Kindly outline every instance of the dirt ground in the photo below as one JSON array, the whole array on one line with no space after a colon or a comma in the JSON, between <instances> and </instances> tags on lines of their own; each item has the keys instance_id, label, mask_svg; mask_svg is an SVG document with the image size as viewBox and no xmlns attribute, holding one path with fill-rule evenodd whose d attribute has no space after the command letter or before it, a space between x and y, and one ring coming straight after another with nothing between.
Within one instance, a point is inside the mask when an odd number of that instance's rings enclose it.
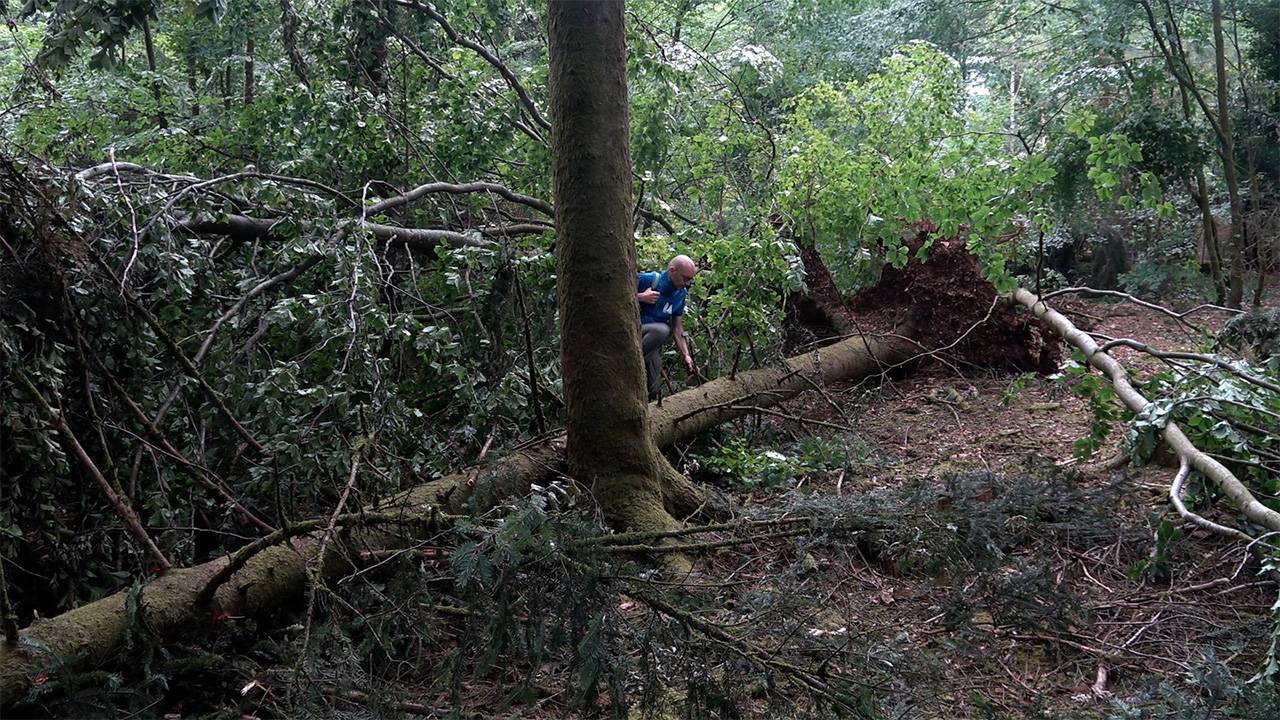
<instances>
[{"instance_id":1,"label":"dirt ground","mask_svg":"<svg viewBox=\"0 0 1280 720\"><path fill-rule=\"evenodd\" d=\"M1161 537L1160 525L1173 519L1167 497L1172 468L1123 464L1123 429L1117 426L1099 450L1080 462L1073 447L1090 430L1090 410L1063 381L1002 371L973 371L939 361L898 379L835 385L779 406L792 420L769 417L744 420L724 430L722 439L747 438L758 453L788 451L797 438L816 437L857 448L849 464L770 487L723 486L743 513L775 517L844 505L850 514L896 521L900 528L880 535L805 534L738 544L698 555L696 576L686 581L681 600L696 616L799 666L814 667L861 690L866 718L1057 718L1272 717L1270 707L1248 716L1225 710L1232 693L1258 669L1268 650L1277 586L1259 576L1244 547L1173 522ZM735 702L745 718L826 717L795 687L718 656L673 648L663 657L670 685L647 709L632 708L629 718L737 717L707 699L719 693ZM1110 337L1130 337L1163 349L1194 349L1201 338L1167 317L1122 302L1065 299L1056 303L1082 327ZM473 686L475 717L585 717L557 690L530 706L502 705L497 687ZM652 639L656 612L624 594L617 610L632 634ZM1121 348L1115 355L1139 374L1156 369L1150 359ZM1226 318L1210 312L1193 318L1212 333ZM1232 523L1234 515L1219 507L1203 510L1212 518ZM564 679L548 668L544 684L554 688ZM608 693L601 695L599 716L607 718Z\"/></svg>"},{"instance_id":2,"label":"dirt ground","mask_svg":"<svg viewBox=\"0 0 1280 720\"><path fill-rule=\"evenodd\" d=\"M662 591L689 616L761 652L752 662L733 644L712 641L627 593L605 595L613 610L612 651L627 660L628 718L832 717L780 671L761 672L761 657L845 689L866 718L1275 718L1280 699L1249 715L1226 709L1269 651L1277 586L1258 572L1244 547L1175 522L1167 497L1172 468L1123 464L1123 430L1118 427L1092 456L1077 461L1073 447L1092 425L1089 408L1064 381L1006 371L962 369L936 361L900 378L835 385L780 405L782 415L746 419L722 428L719 442L744 438L752 455L793 453L801 439L815 437L846 450L847 462L766 486L714 478L744 516L774 519L817 514L829 520L784 537L728 531L698 538L732 543L695 554L696 575L673 582L645 575L643 560L629 579ZM610 718L610 689L585 711L573 688L582 678L563 656L531 666L521 657L498 657L484 672L450 680L447 669L473 648L465 608L437 615L424 605L434 639L420 650L416 666L441 668L435 680L334 674L303 696L286 693L296 668L269 654L236 679L243 717L290 717L300 707L329 717ZM1121 302L1065 300L1053 303L1085 328L1112 337L1130 337L1163 349L1193 349L1200 339L1169 318ZM1115 355L1140 374L1155 369L1149 359L1122 348ZM687 449L674 460L706 481L696 462L704 447ZM1237 519L1219 504L1201 512L1224 523ZM431 558L426 563L448 589L447 564ZM1195 317L1213 330L1224 317L1211 313ZM373 607L385 612L380 586Z\"/></svg>"},{"instance_id":3,"label":"dirt ground","mask_svg":"<svg viewBox=\"0 0 1280 720\"><path fill-rule=\"evenodd\" d=\"M1107 717L1122 701L1151 702L1150 688L1164 681L1164 690L1192 697L1214 692L1205 676L1228 668L1237 679L1252 676L1267 651L1276 584L1257 577L1244 548L1190 528L1169 545L1167 571L1155 577L1134 571L1157 551L1156 527L1172 514L1166 501L1172 468L1124 465L1123 428L1117 427L1098 451L1080 463L1074 456L1074 443L1088 433L1091 417L1087 405L1062 382L993 372L961 372L940 362L870 390L858 383L829 388L825 398L811 392L783 409L794 416L848 424L874 460L862 467L809 478L799 492L851 496L973 473L989 473L992 497L1006 490L999 484L1032 466L1056 468L1082 489L1111 490L1110 503L1098 509L1121 520L1127 531L1082 542L1033 542L1012 552L1005 573L1029 557L1047 565L1057 589L1082 611L1057 630L1005 627L987 610L977 608L966 625L948 627L945 601L965 592L966 577L926 578L840 551L816 558L818 570L806 595L828 597L829 610L816 616L808 633L840 631L871 645L895 641L913 656L941 663L942 671L931 673L899 717ZM1195 349L1200 336L1167 316L1123 302L1072 300L1058 303L1080 327L1111 337L1130 337L1162 349ZM1155 369L1154 359L1121 347L1113 355L1138 374ZM761 581L783 570L757 555L767 566L716 574L720 582L735 582L751 571ZM1189 318L1212 332L1228 317L1211 311ZM712 563L719 570L748 560L750 553L738 552ZM1230 524L1232 513L1215 507L1212 516ZM780 546L775 557L792 557Z\"/></svg>"}]
</instances>

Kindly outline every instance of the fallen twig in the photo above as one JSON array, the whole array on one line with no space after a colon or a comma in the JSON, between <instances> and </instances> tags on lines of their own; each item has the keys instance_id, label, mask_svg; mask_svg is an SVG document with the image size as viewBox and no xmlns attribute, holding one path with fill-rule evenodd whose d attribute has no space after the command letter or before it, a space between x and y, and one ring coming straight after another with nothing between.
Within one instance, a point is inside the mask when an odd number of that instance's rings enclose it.
<instances>
[{"instance_id":1,"label":"fallen twig","mask_svg":"<svg viewBox=\"0 0 1280 720\"><path fill-rule=\"evenodd\" d=\"M608 545L604 547L607 552L620 553L636 553L655 554L689 552L721 548L780 538L808 534L812 531L807 528L799 528L760 535L732 538L723 540L698 543L659 545L640 544L624 545Z\"/></svg>"},{"instance_id":2,"label":"fallen twig","mask_svg":"<svg viewBox=\"0 0 1280 720\"><path fill-rule=\"evenodd\" d=\"M803 517L786 517L777 519L731 522L696 526L664 531L641 531L603 535L579 539L572 544L577 547L584 547L596 545L620 545L720 531L738 531L748 528L766 527L815 522L817 518Z\"/></svg>"},{"instance_id":3,"label":"fallen twig","mask_svg":"<svg viewBox=\"0 0 1280 720\"><path fill-rule=\"evenodd\" d=\"M375 703L379 707L388 707L406 713L430 717L438 717L443 711L442 709L434 708L418 703L403 701L392 701L379 700ZM365 706L369 706L375 702L364 692L352 689L341 689L330 686L326 686L321 689L324 695Z\"/></svg>"},{"instance_id":4,"label":"fallen twig","mask_svg":"<svg viewBox=\"0 0 1280 720\"><path fill-rule=\"evenodd\" d=\"M73 433L60 412L51 406L22 369L15 369L15 374L71 449L72 453L83 466L117 514L122 519L153 559L161 571L167 571L172 567L168 559L147 533L134 511L103 475Z\"/></svg>"},{"instance_id":5,"label":"fallen twig","mask_svg":"<svg viewBox=\"0 0 1280 720\"><path fill-rule=\"evenodd\" d=\"M854 429L848 426L816 419L784 413L776 410L754 406L746 405L748 406L730 406L729 409L737 411L742 411L760 413L789 420L796 422L815 425L829 428L845 432L854 432Z\"/></svg>"}]
</instances>

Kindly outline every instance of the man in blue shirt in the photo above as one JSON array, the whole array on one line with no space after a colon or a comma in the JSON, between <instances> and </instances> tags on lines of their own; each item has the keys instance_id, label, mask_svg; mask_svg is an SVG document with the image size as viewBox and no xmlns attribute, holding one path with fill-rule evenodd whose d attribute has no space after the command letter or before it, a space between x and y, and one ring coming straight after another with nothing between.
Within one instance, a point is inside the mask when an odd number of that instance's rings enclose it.
<instances>
[{"instance_id":1,"label":"man in blue shirt","mask_svg":"<svg viewBox=\"0 0 1280 720\"><path fill-rule=\"evenodd\" d=\"M692 259L684 255L678 255L670 261L667 272L637 272L637 299L640 311L642 350L644 357L649 399L657 399L661 369L661 348L672 336L690 374L696 372L696 367L687 345L682 321L688 289L698 271Z\"/></svg>"}]
</instances>

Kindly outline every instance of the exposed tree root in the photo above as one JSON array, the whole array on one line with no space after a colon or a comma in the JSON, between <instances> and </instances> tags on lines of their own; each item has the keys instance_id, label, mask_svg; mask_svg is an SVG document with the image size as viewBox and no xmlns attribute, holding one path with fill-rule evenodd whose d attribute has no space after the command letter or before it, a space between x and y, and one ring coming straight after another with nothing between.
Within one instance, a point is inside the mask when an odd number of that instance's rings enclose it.
<instances>
[{"instance_id":1,"label":"exposed tree root","mask_svg":"<svg viewBox=\"0 0 1280 720\"><path fill-rule=\"evenodd\" d=\"M1047 374L1055 371L1061 361L1058 343L1046 342L1043 324L1019 311L1014 304L999 296L994 286L984 278L977 258L969 252L963 239L938 237L934 228L926 222L918 224L916 234L906 241L914 254L902 268L884 267L876 284L848 297L841 294L816 248L805 248L801 252L811 299L796 306L798 319L816 310L840 336L867 334L872 328L882 330L899 318L910 317L917 331L918 351L947 363ZM916 254L931 240L926 262L919 259Z\"/></svg>"},{"instance_id":2,"label":"exposed tree root","mask_svg":"<svg viewBox=\"0 0 1280 720\"><path fill-rule=\"evenodd\" d=\"M619 529L658 532L671 532L679 529L683 526L669 510L660 489L649 476L640 474L615 476L606 484L607 490L596 489L595 496L606 516ZM685 554L677 553L660 555L657 559L663 571L673 579L688 575L693 569L692 561ZM675 544L665 540L658 544ZM663 460L662 465L670 465Z\"/></svg>"}]
</instances>

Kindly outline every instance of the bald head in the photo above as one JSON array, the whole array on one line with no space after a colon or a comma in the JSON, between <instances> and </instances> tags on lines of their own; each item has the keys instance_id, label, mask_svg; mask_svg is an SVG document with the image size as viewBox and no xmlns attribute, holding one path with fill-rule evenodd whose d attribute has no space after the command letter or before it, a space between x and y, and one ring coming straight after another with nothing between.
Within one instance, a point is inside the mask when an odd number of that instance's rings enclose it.
<instances>
[{"instance_id":1,"label":"bald head","mask_svg":"<svg viewBox=\"0 0 1280 720\"><path fill-rule=\"evenodd\" d=\"M677 255L669 262L669 269L675 269L683 272L696 273L697 269L695 264L689 256L685 255Z\"/></svg>"},{"instance_id":2,"label":"bald head","mask_svg":"<svg viewBox=\"0 0 1280 720\"><path fill-rule=\"evenodd\" d=\"M691 258L685 255L676 255L670 262L668 268L668 277L676 287L681 289L686 288L691 284L694 277L699 270Z\"/></svg>"}]
</instances>

